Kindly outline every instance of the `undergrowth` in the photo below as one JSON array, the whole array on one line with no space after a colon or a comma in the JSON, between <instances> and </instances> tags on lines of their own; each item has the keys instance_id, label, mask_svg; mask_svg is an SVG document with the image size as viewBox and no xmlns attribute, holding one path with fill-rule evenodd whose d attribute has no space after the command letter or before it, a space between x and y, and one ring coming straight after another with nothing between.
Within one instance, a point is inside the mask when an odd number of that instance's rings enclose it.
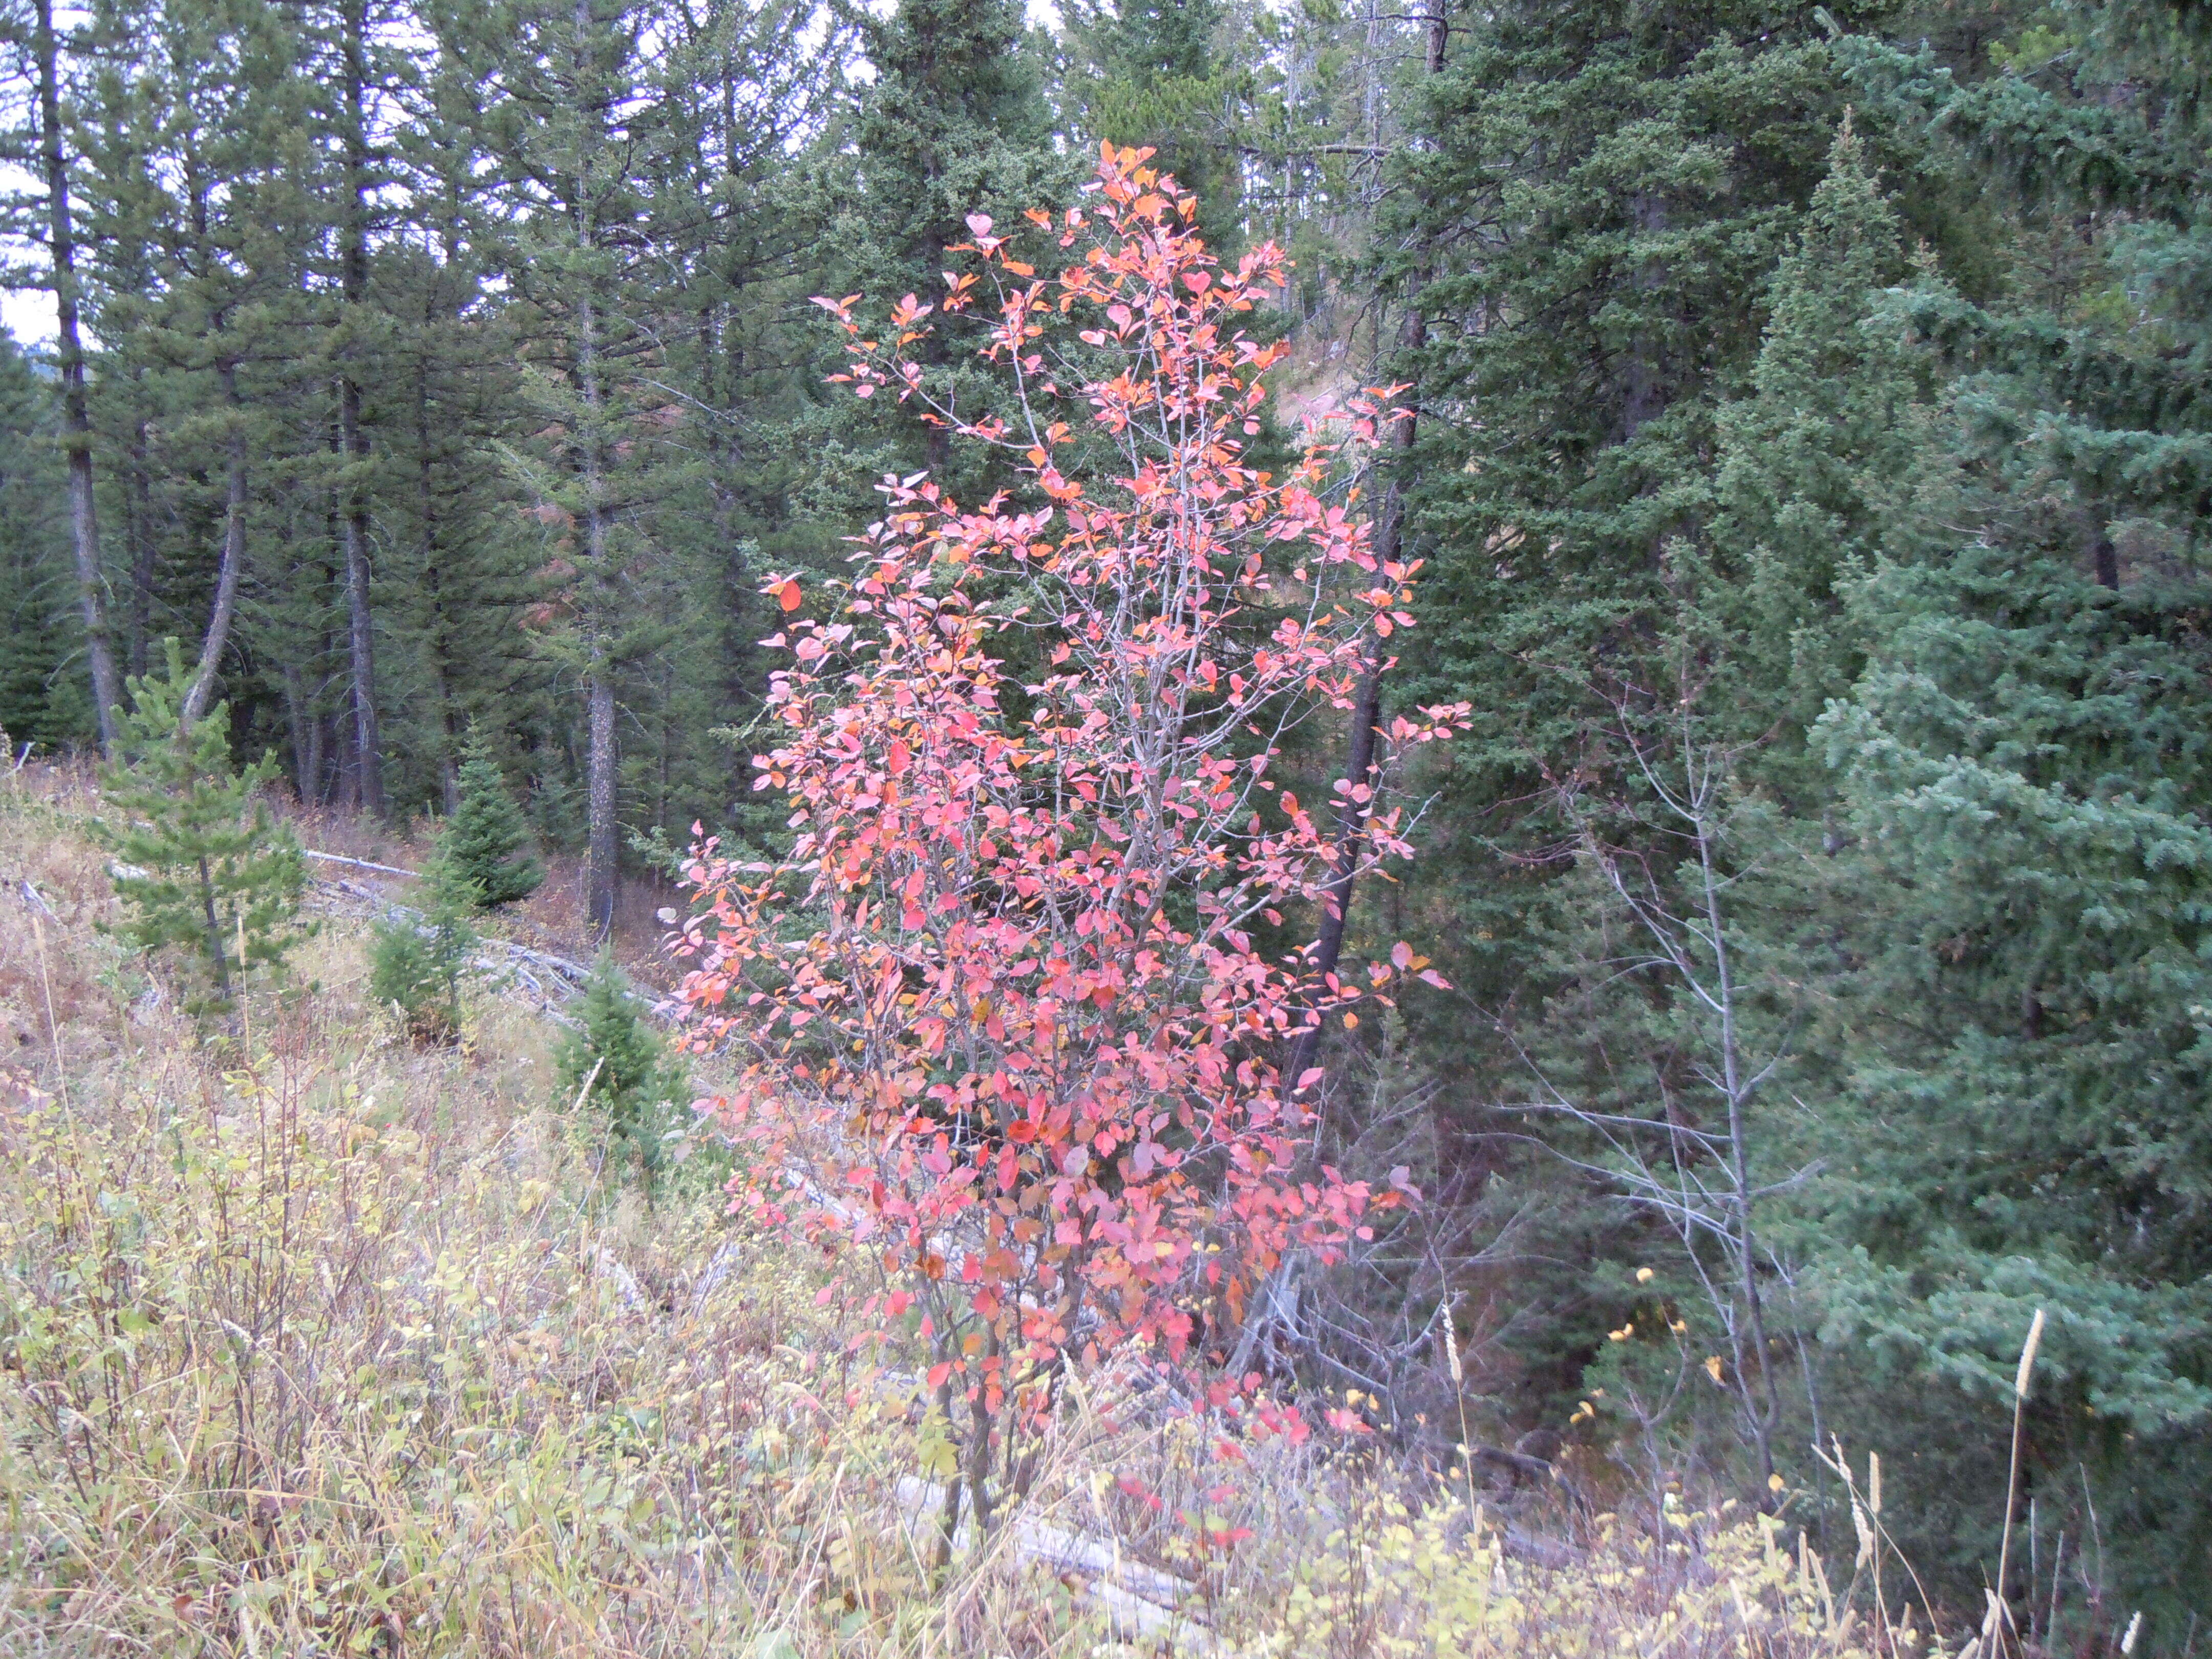
<instances>
[{"instance_id":1,"label":"undergrowth","mask_svg":"<svg viewBox=\"0 0 2212 1659\"><path fill-rule=\"evenodd\" d=\"M1534 1542L1466 1489L1352 1443L1247 1439L1231 1418L1153 1409L1125 1375L1079 1387L1024 1509L943 1563L921 1485L930 1438L908 1356L855 1340L831 1261L788 1239L743 1232L722 1212L726 1153L696 1145L646 1205L562 1109L543 1020L493 994L471 997L462 1045L423 1053L368 1005L359 929L332 926L301 950L302 993L255 1003L219 1041L198 1037L144 970L92 928L113 902L71 796L19 783L0 803L10 890L27 878L50 911L33 930L17 897L0 938L0 1651L11 1656L587 1656L1046 1655L1158 1650L1246 1655L1835 1655L1911 1648L1919 1638L1867 1626L1784 1518L1677 1509L1647 1524L1560 1509ZM1026 1560L1042 1531L1086 1541L1088 1565ZM1121 1583L1175 1603L1166 1623L1133 1620Z\"/></svg>"}]
</instances>

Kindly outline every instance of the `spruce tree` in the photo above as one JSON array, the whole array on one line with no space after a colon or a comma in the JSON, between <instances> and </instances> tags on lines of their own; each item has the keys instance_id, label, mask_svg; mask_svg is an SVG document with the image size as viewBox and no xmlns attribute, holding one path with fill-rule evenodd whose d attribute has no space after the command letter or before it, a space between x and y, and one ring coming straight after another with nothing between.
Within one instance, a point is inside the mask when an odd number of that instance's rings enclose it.
<instances>
[{"instance_id":1,"label":"spruce tree","mask_svg":"<svg viewBox=\"0 0 2212 1659\"><path fill-rule=\"evenodd\" d=\"M199 984L186 1006L203 1015L230 1006L246 975L257 970L275 975L296 936L299 902L306 881L304 860L289 826L274 818L258 793L278 770L268 755L240 772L232 765L228 739L228 708L221 702L200 717L185 711L194 678L173 636L164 641L166 673L128 681L133 705L118 724L121 757L101 773L105 811L92 826L98 842L114 855L113 884L131 914L117 932L141 951L178 950L198 966Z\"/></svg>"},{"instance_id":2,"label":"spruce tree","mask_svg":"<svg viewBox=\"0 0 2212 1659\"><path fill-rule=\"evenodd\" d=\"M907 293L933 305L945 293L945 249L972 239L969 215L989 216L998 235L1032 236L1024 211L1066 197L1079 169L1055 144L1042 59L1029 35L1020 0L903 0L887 15L862 21L862 46L877 75L852 125L851 178L827 170L822 187L833 196L825 254L833 292L864 294L872 314L884 313ZM1001 471L955 454L944 427L921 420L919 406L886 398L846 406L847 443L863 454L850 469L852 481L927 468L964 501L1011 481ZM921 352L929 392L973 417L989 409L999 382L975 368L953 319L941 318ZM854 511L865 511L868 499L852 490ZM1052 244L1039 238L1040 258Z\"/></svg>"},{"instance_id":3,"label":"spruce tree","mask_svg":"<svg viewBox=\"0 0 2212 1659\"><path fill-rule=\"evenodd\" d=\"M688 1088L684 1068L658 1035L609 950L602 949L574 1015L578 1024L557 1052L558 1073L565 1105L577 1104L605 1127L606 1156L611 1164L625 1164L634 1156L648 1184L658 1177L664 1158L662 1134L672 1103L680 1101Z\"/></svg>"},{"instance_id":4,"label":"spruce tree","mask_svg":"<svg viewBox=\"0 0 2212 1659\"><path fill-rule=\"evenodd\" d=\"M1812 196L1796 244L1779 262L1767 292L1767 330L1744 393L1718 409L1711 559L1698 596L1728 641L1717 709L1732 708L1734 740L1745 744L1765 739L1752 773L1817 817L1833 787L1808 738L1829 699L1845 694L1860 665L1844 617L1840 584L1881 553L1929 428L1923 398L1931 370L1892 316L1878 315L1880 295L1905 275L1899 223L1847 118L1830 152L1827 176Z\"/></svg>"},{"instance_id":5,"label":"spruce tree","mask_svg":"<svg viewBox=\"0 0 2212 1659\"><path fill-rule=\"evenodd\" d=\"M481 733L472 733L458 775L458 805L439 838L438 857L471 892L473 907L486 910L526 898L543 884L543 867L526 852L532 839L526 817L509 794L497 763Z\"/></svg>"},{"instance_id":6,"label":"spruce tree","mask_svg":"<svg viewBox=\"0 0 2212 1659\"><path fill-rule=\"evenodd\" d=\"M1833 853L1797 865L1810 894L1788 936L1771 918L1820 1017L1807 1035L1798 1094L1817 1109L1832 1173L1805 1196L1806 1233L1831 1357L1824 1388L1832 1423L1912 1439L1929 1473L1922 1501L1899 1524L1923 1567L1969 1583L1996 1554L2013 1356L2037 1308L2050 1315L2030 1410L2028 1478L2054 1522L2122 1528L2131 1543L2113 1571L2130 1605L2189 1606L2195 1554L2211 1534L2212 1256L2202 1212L2212 1177L2212 659L2198 625L2212 592L2201 576L2102 589L2062 520L2036 543L2032 504L2002 502L1977 539L1926 558L1886 560L1845 590L1869 660L1814 733L1842 787Z\"/></svg>"},{"instance_id":7,"label":"spruce tree","mask_svg":"<svg viewBox=\"0 0 2212 1659\"><path fill-rule=\"evenodd\" d=\"M415 1042L427 1045L447 1045L458 1041L461 1028L460 992L478 939L469 916L484 905L481 890L442 850L422 873L420 915L400 911L378 922L371 945L371 994L376 1004L393 1009Z\"/></svg>"},{"instance_id":8,"label":"spruce tree","mask_svg":"<svg viewBox=\"0 0 2212 1659\"><path fill-rule=\"evenodd\" d=\"M1087 74L1075 80L1085 137L1121 146L1153 148L1154 163L1200 199L1200 231L1216 252L1233 252L1239 240L1242 164L1238 146L1249 77L1218 58L1214 36L1224 25L1225 9L1219 0L1121 0L1071 9L1070 35L1086 62Z\"/></svg>"},{"instance_id":9,"label":"spruce tree","mask_svg":"<svg viewBox=\"0 0 2212 1659\"><path fill-rule=\"evenodd\" d=\"M1451 878L1467 937L1481 946L1451 976L1487 1003L1543 994L1550 879L1561 834L1545 781L1587 760L1595 679L1655 685L1667 678L1661 641L1680 600L1672 544L1704 558L1714 514L1717 410L1748 388L1765 323L1763 299L1821 178L1843 104L1825 40L1809 16L1759 0L1654 12L1603 0L1507 4L1475 18L1427 97L1381 231L1437 325L1395 377L1419 385L1425 415L1409 481L1408 550L1427 558L1407 661L1412 696L1470 697L1478 726L1455 749L1428 880Z\"/></svg>"}]
</instances>

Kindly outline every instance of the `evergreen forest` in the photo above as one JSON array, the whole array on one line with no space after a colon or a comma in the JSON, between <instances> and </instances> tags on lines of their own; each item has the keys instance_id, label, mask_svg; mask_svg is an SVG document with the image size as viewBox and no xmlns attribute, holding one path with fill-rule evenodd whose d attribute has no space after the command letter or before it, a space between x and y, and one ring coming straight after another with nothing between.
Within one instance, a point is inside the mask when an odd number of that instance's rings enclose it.
<instances>
[{"instance_id":1,"label":"evergreen forest","mask_svg":"<svg viewBox=\"0 0 2212 1659\"><path fill-rule=\"evenodd\" d=\"M927 400L988 422L1006 395L972 316L912 344L915 397L853 395L847 333L891 337L902 296L939 302L981 217L1039 269L1106 147L1140 148L1195 199L1194 226L1225 268L1273 246L1292 274L1243 325L1282 356L1248 452L1287 468L1306 420L1382 386L1409 412L1331 499L1418 576L1358 697L1287 740L1279 769L1316 802L1376 767L1373 727L1414 708L1466 703L1464 730L1390 761L1414 858L1383 863L1261 940L1328 970L1412 944L1436 981L1295 1041L1290 1074L1321 1068L1312 1158L1408 1200L1340 1255L1285 1255L1224 1356L1279 1389L1352 1401L1379 1446L1443 1467L1474 1441L1517 1479L1582 1484L1597 1507L1782 1504L1844 1561L1873 1451L1879 1523L1966 1635L1996 1583L2038 1652L2185 1654L2212 1605L2212 22L2191 0L0 0L6 247L22 338L0 338L0 719L10 768L116 754L136 740L131 688L161 684L160 725L212 715L248 779L293 818L458 822L483 843L477 902L527 896L545 864L587 957L623 920L674 919L684 848L781 857L789 806L755 787L784 628L811 617L892 487L1040 506L1036 473L923 417ZM600 1089L649 1176L683 1074L628 1025ZM611 956L593 981L594 1018L629 1020ZM577 1038L564 1088L590 1090L605 1052ZM458 1030L458 966L432 1025Z\"/></svg>"}]
</instances>

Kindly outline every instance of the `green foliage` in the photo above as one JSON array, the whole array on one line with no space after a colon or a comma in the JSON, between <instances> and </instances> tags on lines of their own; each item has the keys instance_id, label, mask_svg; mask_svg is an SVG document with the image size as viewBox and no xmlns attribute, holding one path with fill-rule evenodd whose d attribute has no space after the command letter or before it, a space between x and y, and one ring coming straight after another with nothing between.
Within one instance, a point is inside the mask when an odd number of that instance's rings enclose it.
<instances>
[{"instance_id":1,"label":"green foliage","mask_svg":"<svg viewBox=\"0 0 2212 1659\"><path fill-rule=\"evenodd\" d=\"M2204 583L2133 585L2117 598L2049 552L1980 546L1938 563L1881 566L1853 590L1852 605L1875 643L1859 684L1823 719L1819 736L1840 776L1842 819L1852 835L1815 927L1834 938L1847 915L1850 956L1813 955L1826 1011L1814 1044L1828 1134L1843 1156L1808 1207L1831 1341L1880 1358L1874 1377L1837 1383L1852 1409L1871 1416L1897 1390L1930 1390L1972 1420L1996 1423L2009 1397L2009 1359L2036 1307L2050 1310L2033 1413L2037 1467L2069 1472L2106 1512L2158 1509L2156 1526L2135 1536L2124 1575L2142 1598L2178 1595L2212 1525L2203 1428L2212 1411L2212 1261L2201 1214L2212 1185L2212 1142L2202 1105L2212 1090L2212 771ZM1997 1515L1983 1504L1943 1543L1983 1555ZM2154 1500L2140 1483L2163 1466Z\"/></svg>"},{"instance_id":2,"label":"green foliage","mask_svg":"<svg viewBox=\"0 0 2212 1659\"><path fill-rule=\"evenodd\" d=\"M1215 40L1225 25L1225 9L1219 0L1095 0L1069 9L1070 34L1087 61L1088 76L1076 82L1084 106L1082 128L1091 139L1154 149L1154 164L1200 199L1200 233L1218 254L1232 254L1241 241L1243 161L1237 148L1250 76L1240 64L1221 63Z\"/></svg>"},{"instance_id":3,"label":"green foliage","mask_svg":"<svg viewBox=\"0 0 2212 1659\"><path fill-rule=\"evenodd\" d=\"M685 1069L656 1030L610 951L601 950L582 997L572 1010L577 1024L557 1052L558 1074L564 1107L579 1107L605 1127L608 1165L626 1165L633 1157L649 1187L657 1181L664 1164L664 1131L671 1125L671 1106L683 1103L690 1089Z\"/></svg>"},{"instance_id":4,"label":"green foliage","mask_svg":"<svg viewBox=\"0 0 2212 1659\"><path fill-rule=\"evenodd\" d=\"M459 1040L461 1028L460 994L478 938L469 919L483 906L482 890L462 866L441 850L423 872L419 916L399 912L381 920L374 929L371 946L371 996L377 1004L393 1009L415 1042L428 1045L448 1045Z\"/></svg>"},{"instance_id":5,"label":"green foliage","mask_svg":"<svg viewBox=\"0 0 2212 1659\"><path fill-rule=\"evenodd\" d=\"M1797 243L1779 260L1767 295L1768 327L1745 391L1717 410L1711 568L1702 573L1698 598L1725 643L1723 684L1743 690L1727 726L1740 744L1773 734L1753 769L1761 781L1816 811L1830 786L1807 738L1829 699L1845 692L1859 665L1843 617L1838 583L1876 553L1894 518L1894 495L1930 434L1913 408L1923 386L1895 324L1872 320L1877 294L1904 275L1899 218L1874 176L1866 148L1846 121L1830 151L1827 174L1810 198ZM1714 697L1717 714L1730 700Z\"/></svg>"},{"instance_id":6,"label":"green foliage","mask_svg":"<svg viewBox=\"0 0 2212 1659\"><path fill-rule=\"evenodd\" d=\"M1024 211L1068 197L1084 168L1056 144L1046 88L1047 58L1030 34L1020 0L903 0L886 15L862 22L862 46L878 78L862 96L851 130L855 153L823 181L839 198L828 206L825 260L830 294L860 293L878 315L910 293L932 304L945 293L945 248L969 240L969 215L988 215L1000 234L1033 239L1040 263L1052 246L1024 224ZM883 398L866 404L847 399L830 416L849 455L842 482L848 510L858 521L872 503L856 487L863 479L925 468L962 500L980 501L1011 478L1004 465L976 458L981 446L951 446L945 427L923 423L915 405ZM973 416L1003 403L1004 390L962 346L959 333L939 331L919 352L930 392Z\"/></svg>"},{"instance_id":7,"label":"green foliage","mask_svg":"<svg viewBox=\"0 0 2212 1659\"><path fill-rule=\"evenodd\" d=\"M544 871L527 850L532 838L526 817L508 793L497 763L481 735L471 736L458 773L458 801L441 835L439 843L439 880L463 884L471 891L476 907L487 909L526 898L544 883Z\"/></svg>"},{"instance_id":8,"label":"green foliage","mask_svg":"<svg viewBox=\"0 0 2212 1659\"><path fill-rule=\"evenodd\" d=\"M164 641L167 672L128 680L133 702L118 731L119 758L102 771L105 813L93 825L100 845L114 856L113 885L131 914L118 932L141 951L177 950L196 965L198 985L187 1005L202 1014L229 1006L247 974L280 974L285 952L296 937L299 900L306 881L304 860L289 826L274 818L258 792L278 771L269 756L240 772L232 764L227 737L228 707L219 703L198 720L184 720L179 711L192 678L176 639Z\"/></svg>"},{"instance_id":9,"label":"green foliage","mask_svg":"<svg viewBox=\"0 0 2212 1659\"><path fill-rule=\"evenodd\" d=\"M93 730L91 700L78 686L73 659L82 651L82 617L76 608L70 562L63 468L53 442L58 423L55 402L14 341L0 331L0 726L18 749L26 743L49 749L81 740Z\"/></svg>"}]
</instances>

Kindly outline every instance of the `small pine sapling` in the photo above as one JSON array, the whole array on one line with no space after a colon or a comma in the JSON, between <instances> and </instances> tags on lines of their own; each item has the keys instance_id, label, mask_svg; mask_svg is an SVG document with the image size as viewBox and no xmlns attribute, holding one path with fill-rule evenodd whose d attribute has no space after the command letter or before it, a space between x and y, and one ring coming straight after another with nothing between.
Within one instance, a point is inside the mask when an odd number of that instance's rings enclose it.
<instances>
[{"instance_id":1,"label":"small pine sapling","mask_svg":"<svg viewBox=\"0 0 2212 1659\"><path fill-rule=\"evenodd\" d=\"M626 1164L633 1154L648 1187L657 1180L665 1158L662 1137L670 1104L689 1091L685 1068L650 1024L645 1010L609 951L601 950L575 1012L579 1025L563 1042L557 1054L561 1086L567 1103L597 1111L606 1124L606 1151L609 1164Z\"/></svg>"},{"instance_id":2,"label":"small pine sapling","mask_svg":"<svg viewBox=\"0 0 2212 1659\"><path fill-rule=\"evenodd\" d=\"M249 974L281 975L285 951L302 933L297 913L306 878L304 858L289 826L275 817L258 793L279 769L270 755L240 772L228 754L227 704L218 703L196 720L185 718L182 707L192 678L177 639L165 640L166 673L128 680L132 708L119 713L118 757L101 771L105 811L91 827L96 842L112 855L115 889L129 912L115 932L141 951L175 949L197 964L198 984L185 998L186 1009L199 1018L228 1010Z\"/></svg>"},{"instance_id":3,"label":"small pine sapling","mask_svg":"<svg viewBox=\"0 0 2212 1659\"><path fill-rule=\"evenodd\" d=\"M421 912L398 912L377 924L372 945L372 994L378 1006L392 1007L414 1042L427 1046L448 1046L459 1040L461 1028L460 992L479 938L469 918L482 907L481 890L441 853L433 858L423 874Z\"/></svg>"},{"instance_id":4,"label":"small pine sapling","mask_svg":"<svg viewBox=\"0 0 2212 1659\"><path fill-rule=\"evenodd\" d=\"M459 773L457 807L441 836L441 854L477 890L477 908L489 909L529 897L544 881L544 869L527 851L532 838L525 814L508 793L501 770L482 735L472 732Z\"/></svg>"}]
</instances>

